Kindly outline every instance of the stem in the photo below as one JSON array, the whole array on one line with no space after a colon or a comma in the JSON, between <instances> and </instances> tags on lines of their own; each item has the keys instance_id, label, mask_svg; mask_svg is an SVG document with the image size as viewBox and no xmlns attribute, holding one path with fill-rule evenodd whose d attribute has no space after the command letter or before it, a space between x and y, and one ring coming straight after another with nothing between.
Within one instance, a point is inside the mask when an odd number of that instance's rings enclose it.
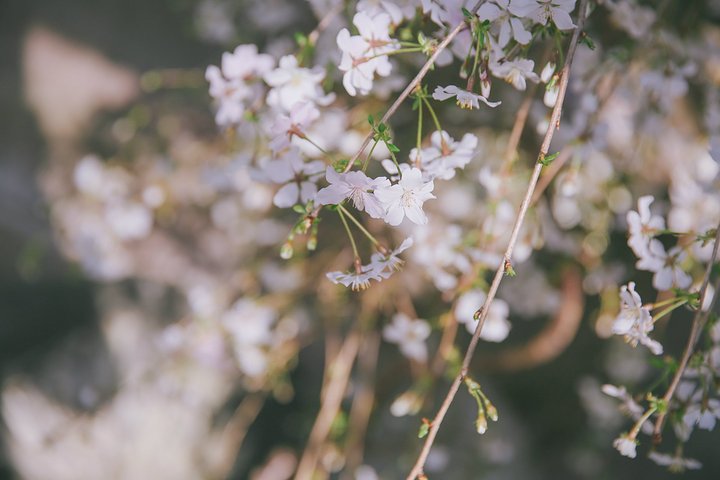
<instances>
[{"instance_id":1,"label":"stem","mask_svg":"<svg viewBox=\"0 0 720 480\"><path fill-rule=\"evenodd\" d=\"M351 220L365 235L375 246L378 246L379 244L378 240L342 205L338 205L339 210Z\"/></svg>"},{"instance_id":2,"label":"stem","mask_svg":"<svg viewBox=\"0 0 720 480\"><path fill-rule=\"evenodd\" d=\"M419 160L420 154L422 137L423 121L423 102L418 102L418 123L416 143L417 153Z\"/></svg>"},{"instance_id":3,"label":"stem","mask_svg":"<svg viewBox=\"0 0 720 480\"><path fill-rule=\"evenodd\" d=\"M711 308L705 311L702 308L707 293L713 266L717 258L720 241L720 224L718 224L713 251L708 263L700 292L699 307L693 319L691 330L680 362L677 370L663 398L667 408L659 414L656 420L653 432L653 442L658 445L662 439L662 432L671 401L692 355L705 323L719 295L716 293L713 297Z\"/></svg>"},{"instance_id":4,"label":"stem","mask_svg":"<svg viewBox=\"0 0 720 480\"><path fill-rule=\"evenodd\" d=\"M628 435L629 438L634 440L639 433L642 426L656 410L656 407L650 407L638 420L635 424L631 430Z\"/></svg>"},{"instance_id":5,"label":"stem","mask_svg":"<svg viewBox=\"0 0 720 480\"><path fill-rule=\"evenodd\" d=\"M363 165L362 171L365 172L369 164L369 162L376 147L379 142L380 141L376 140L375 141L368 154ZM348 165L350 165L355 162L353 161L354 162L349 162ZM347 172L347 167L345 171Z\"/></svg>"},{"instance_id":6,"label":"stem","mask_svg":"<svg viewBox=\"0 0 720 480\"><path fill-rule=\"evenodd\" d=\"M343 213L343 209L338 208L338 213L350 240L355 259L357 259L360 257L358 251L355 240Z\"/></svg>"},{"instance_id":7,"label":"stem","mask_svg":"<svg viewBox=\"0 0 720 480\"><path fill-rule=\"evenodd\" d=\"M467 84L467 90L472 92L473 86L475 80L475 76L479 62L480 53L481 49L481 39L484 34L480 35L480 33L477 37L475 47L475 53L473 65L470 76L469 76Z\"/></svg>"},{"instance_id":8,"label":"stem","mask_svg":"<svg viewBox=\"0 0 720 480\"><path fill-rule=\"evenodd\" d=\"M432 106L429 101L426 97L423 97L423 100L428 109L430 113L434 123L437 131L442 131L442 127L441 126L438 118Z\"/></svg>"},{"instance_id":9,"label":"stem","mask_svg":"<svg viewBox=\"0 0 720 480\"><path fill-rule=\"evenodd\" d=\"M302 134L304 135L301 138L305 140L315 147L323 154L331 158L333 156L318 144L306 135Z\"/></svg>"},{"instance_id":10,"label":"stem","mask_svg":"<svg viewBox=\"0 0 720 480\"><path fill-rule=\"evenodd\" d=\"M672 304L664 309L659 313L653 316L652 319L653 324L657 322L661 318L672 311L688 302L688 298L684 298L679 300L676 304Z\"/></svg>"},{"instance_id":11,"label":"stem","mask_svg":"<svg viewBox=\"0 0 720 480\"><path fill-rule=\"evenodd\" d=\"M478 311L478 324L464 357L460 373L456 376L439 410L433 420L424 444L415 464L406 480L415 480L421 473L443 420L453 401L462 382L467 375L490 305L496 294L504 275L506 261L510 262L514 248L519 236L519 232L521 228L543 165L538 161L535 166L534 170L518 215L503 259L498 267L484 304ZM561 72L558 99L552 113L551 119L539 152L538 159L547 155L555 129L559 122L567 89L570 69L585 20L585 16L587 0L581 0L578 10L578 25L574 32L568 49L567 60Z\"/></svg>"}]
</instances>

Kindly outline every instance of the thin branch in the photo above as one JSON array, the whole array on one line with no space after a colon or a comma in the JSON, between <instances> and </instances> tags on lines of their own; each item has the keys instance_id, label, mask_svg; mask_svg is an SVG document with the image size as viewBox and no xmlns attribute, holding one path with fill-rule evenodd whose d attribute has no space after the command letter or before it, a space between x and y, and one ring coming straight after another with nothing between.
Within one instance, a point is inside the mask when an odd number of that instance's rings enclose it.
<instances>
[{"instance_id":1,"label":"thin branch","mask_svg":"<svg viewBox=\"0 0 720 480\"><path fill-rule=\"evenodd\" d=\"M423 447L413 468L407 477L407 480L414 480L422 474L425 462L444 418L462 382L467 375L470 363L474 354L490 305L496 294L505 272L505 266L511 262L513 251L536 185L543 167L540 161L548 152L555 130L559 125L563 105L567 89L570 69L585 20L586 4L588 0L581 0L578 10L579 14L577 27L574 32L568 50L567 59L560 74L559 94L544 138L532 176L522 203L503 259L496 272L485 301L483 305L476 314L479 321L463 360L461 371L455 378L440 408L432 422Z\"/></svg>"},{"instance_id":2,"label":"thin branch","mask_svg":"<svg viewBox=\"0 0 720 480\"><path fill-rule=\"evenodd\" d=\"M693 319L691 330L681 360L673 378L663 398L664 403L668 407L658 414L655 423L653 431L653 442L658 445L662 439L662 432L669 408L669 404L673 397L690 359L693 353L698 340L712 308L705 311L702 307L706 297L713 267L717 258L718 252L720 245L720 224L718 224L715 237L715 242L711 257L708 263L702 285L700 290L699 307ZM713 300L713 304L718 294L716 291Z\"/></svg>"},{"instance_id":3,"label":"thin branch","mask_svg":"<svg viewBox=\"0 0 720 480\"><path fill-rule=\"evenodd\" d=\"M330 431L333 422L339 410L359 348L361 334L357 331L353 331L346 339L336 358L329 364L330 368L326 373L327 377L327 384L319 412L309 436L307 445L301 459L295 476L295 480L311 479L321 452L321 448Z\"/></svg>"},{"instance_id":4,"label":"thin branch","mask_svg":"<svg viewBox=\"0 0 720 480\"><path fill-rule=\"evenodd\" d=\"M537 89L537 85L533 84L527 91L523 100L516 113L515 119L507 145L504 154L503 165L501 171L505 172L509 171L511 166L516 158L518 146L526 123L528 118L530 109L532 105L535 93Z\"/></svg>"}]
</instances>

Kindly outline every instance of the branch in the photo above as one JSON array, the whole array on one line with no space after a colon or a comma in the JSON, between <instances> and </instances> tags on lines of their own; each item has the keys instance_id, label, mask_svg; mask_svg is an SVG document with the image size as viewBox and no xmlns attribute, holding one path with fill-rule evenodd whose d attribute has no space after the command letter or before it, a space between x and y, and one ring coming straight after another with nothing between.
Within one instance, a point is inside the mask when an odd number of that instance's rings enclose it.
<instances>
[{"instance_id":1,"label":"branch","mask_svg":"<svg viewBox=\"0 0 720 480\"><path fill-rule=\"evenodd\" d=\"M504 255L504 261L499 265L483 306L475 313L479 321L463 360L461 371L454 380L438 412L432 422L423 447L413 468L406 480L414 480L422 474L425 462L444 418L462 382L466 376L486 318L490 305L496 294L505 272L505 265L511 261L513 251L534 191L543 166L540 161L548 152L555 130L559 125L563 104L567 89L570 69L585 20L586 0L581 0L578 10L579 14L577 27L574 32L569 46L565 64L561 72L558 99L552 112L550 121L538 155L538 159L512 231L508 246Z\"/></svg>"},{"instance_id":2,"label":"branch","mask_svg":"<svg viewBox=\"0 0 720 480\"><path fill-rule=\"evenodd\" d=\"M718 224L716 232L715 241L712 254L707 266L700 292L699 307L693 319L691 330L679 365L671 382L663 398L664 403L668 407L673 397L690 359L693 353L698 340L709 315L712 310L712 306L705 312L702 307L706 297L713 267L717 258L720 241L720 224ZM662 431L669 408L665 409L658 414L653 431L653 444L659 444L662 439ZM715 292L713 300L713 304L718 296L718 292Z\"/></svg>"}]
</instances>

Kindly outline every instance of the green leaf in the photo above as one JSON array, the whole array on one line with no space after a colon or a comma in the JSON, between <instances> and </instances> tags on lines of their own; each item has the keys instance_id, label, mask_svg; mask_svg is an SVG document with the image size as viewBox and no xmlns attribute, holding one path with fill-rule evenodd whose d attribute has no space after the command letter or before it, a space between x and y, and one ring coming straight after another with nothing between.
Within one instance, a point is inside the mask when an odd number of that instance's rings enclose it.
<instances>
[{"instance_id":1,"label":"green leaf","mask_svg":"<svg viewBox=\"0 0 720 480\"><path fill-rule=\"evenodd\" d=\"M424 438L429 432L430 427L430 423L425 419L423 419L423 421L421 425L420 426L418 433L418 438Z\"/></svg>"},{"instance_id":2,"label":"green leaf","mask_svg":"<svg viewBox=\"0 0 720 480\"><path fill-rule=\"evenodd\" d=\"M400 150L397 146L392 143L388 142L386 144L390 152L391 151L393 153L399 153L400 151Z\"/></svg>"},{"instance_id":3,"label":"green leaf","mask_svg":"<svg viewBox=\"0 0 720 480\"><path fill-rule=\"evenodd\" d=\"M558 157L559 153L560 152L557 152L550 155L541 155L538 161L544 166L548 166Z\"/></svg>"},{"instance_id":4,"label":"green leaf","mask_svg":"<svg viewBox=\"0 0 720 480\"><path fill-rule=\"evenodd\" d=\"M463 7L462 10L463 15L468 19L471 20L475 17L474 16L468 9Z\"/></svg>"},{"instance_id":5,"label":"green leaf","mask_svg":"<svg viewBox=\"0 0 720 480\"><path fill-rule=\"evenodd\" d=\"M595 50L596 46L594 42L589 35L587 35L584 31L580 40L580 43L585 45L591 50Z\"/></svg>"},{"instance_id":6,"label":"green leaf","mask_svg":"<svg viewBox=\"0 0 720 480\"><path fill-rule=\"evenodd\" d=\"M292 207L292 208L294 212L301 214L305 214L306 212L306 211L305 207L299 204L297 204Z\"/></svg>"}]
</instances>

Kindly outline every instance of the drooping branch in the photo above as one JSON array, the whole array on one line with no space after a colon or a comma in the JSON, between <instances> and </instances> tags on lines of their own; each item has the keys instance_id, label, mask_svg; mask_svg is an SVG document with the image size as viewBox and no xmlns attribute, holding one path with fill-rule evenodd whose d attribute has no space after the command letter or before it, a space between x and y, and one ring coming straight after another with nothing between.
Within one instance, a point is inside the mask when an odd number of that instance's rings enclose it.
<instances>
[{"instance_id":1,"label":"drooping branch","mask_svg":"<svg viewBox=\"0 0 720 480\"><path fill-rule=\"evenodd\" d=\"M514 225L509 242L501 263L498 267L483 306L476 313L478 324L472 338L463 360L461 371L455 378L441 406L433 420L420 453L414 466L407 477L407 480L414 480L422 474L425 463L443 420L459 389L467 374L491 303L494 299L507 267L511 264L512 254L528 209L530 205L537 182L543 167L542 161L548 153L555 130L559 125L563 105L568 85L570 69L585 21L586 0L581 0L578 10L579 14L577 25L569 45L565 63L560 74L558 99L552 112L548 128L545 134L534 170Z\"/></svg>"}]
</instances>

